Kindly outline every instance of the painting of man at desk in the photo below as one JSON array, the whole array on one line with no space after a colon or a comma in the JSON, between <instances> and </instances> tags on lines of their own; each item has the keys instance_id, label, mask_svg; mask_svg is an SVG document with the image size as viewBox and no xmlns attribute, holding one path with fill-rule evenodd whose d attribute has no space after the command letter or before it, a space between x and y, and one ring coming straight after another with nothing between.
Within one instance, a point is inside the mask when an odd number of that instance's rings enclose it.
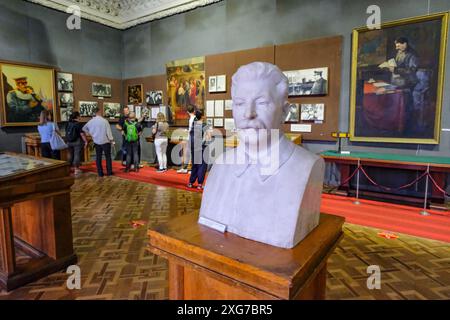
<instances>
[{"instance_id":1,"label":"painting of man at desk","mask_svg":"<svg viewBox=\"0 0 450 320\"><path fill-rule=\"evenodd\" d=\"M438 144L439 140L440 123L447 30L448 13L401 20L394 22L383 24L381 29L358 28L353 31L352 77L350 128L351 140L356 141Z\"/></svg>"}]
</instances>

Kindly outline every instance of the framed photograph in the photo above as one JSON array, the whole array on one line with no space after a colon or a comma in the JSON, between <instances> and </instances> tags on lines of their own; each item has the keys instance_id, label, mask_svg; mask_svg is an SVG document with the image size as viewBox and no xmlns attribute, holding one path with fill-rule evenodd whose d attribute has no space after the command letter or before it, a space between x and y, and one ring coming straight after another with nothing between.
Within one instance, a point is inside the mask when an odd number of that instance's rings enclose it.
<instances>
[{"instance_id":1,"label":"framed photograph","mask_svg":"<svg viewBox=\"0 0 450 320\"><path fill-rule=\"evenodd\" d=\"M112 88L110 84L92 83L92 95L95 97L103 97L108 98L112 97Z\"/></svg>"},{"instance_id":2,"label":"framed photograph","mask_svg":"<svg viewBox=\"0 0 450 320\"><path fill-rule=\"evenodd\" d=\"M209 128L213 128L214 126L214 119L212 118L207 118L206 121L206 123Z\"/></svg>"},{"instance_id":3,"label":"framed photograph","mask_svg":"<svg viewBox=\"0 0 450 320\"><path fill-rule=\"evenodd\" d=\"M185 125L189 117L187 111L188 105L193 105L197 107L197 109L204 111L206 94L205 57L201 56L182 60L173 61L166 64L167 82L167 99L170 110L168 113L175 122L181 124Z\"/></svg>"},{"instance_id":4,"label":"framed photograph","mask_svg":"<svg viewBox=\"0 0 450 320\"><path fill-rule=\"evenodd\" d=\"M114 103L104 102L103 105L104 117L107 118L113 119L120 118L121 112L121 104L119 103Z\"/></svg>"},{"instance_id":5,"label":"framed photograph","mask_svg":"<svg viewBox=\"0 0 450 320\"><path fill-rule=\"evenodd\" d=\"M304 121L324 121L325 119L325 105L323 104L302 104L301 107L301 120Z\"/></svg>"},{"instance_id":6,"label":"framed photograph","mask_svg":"<svg viewBox=\"0 0 450 320\"><path fill-rule=\"evenodd\" d=\"M150 91L146 93L146 101L147 105L161 105L163 102L163 91Z\"/></svg>"},{"instance_id":7,"label":"framed photograph","mask_svg":"<svg viewBox=\"0 0 450 320\"><path fill-rule=\"evenodd\" d=\"M72 93L58 93L58 97L59 105L61 108L73 107L74 102L74 98Z\"/></svg>"},{"instance_id":8,"label":"framed photograph","mask_svg":"<svg viewBox=\"0 0 450 320\"><path fill-rule=\"evenodd\" d=\"M223 127L224 125L224 119L220 118L215 118L213 124L214 122L214 127Z\"/></svg>"},{"instance_id":9,"label":"framed photograph","mask_svg":"<svg viewBox=\"0 0 450 320\"><path fill-rule=\"evenodd\" d=\"M58 91L67 92L73 92L73 75L70 73L64 73L58 72L57 75L57 87Z\"/></svg>"},{"instance_id":10,"label":"framed photograph","mask_svg":"<svg viewBox=\"0 0 450 320\"><path fill-rule=\"evenodd\" d=\"M83 117L93 117L95 114L95 109L98 108L98 104L97 102L83 101L79 101L79 108L80 116Z\"/></svg>"},{"instance_id":11,"label":"framed photograph","mask_svg":"<svg viewBox=\"0 0 450 320\"><path fill-rule=\"evenodd\" d=\"M232 111L233 109L233 101L231 100L225 100L225 110Z\"/></svg>"},{"instance_id":12,"label":"framed photograph","mask_svg":"<svg viewBox=\"0 0 450 320\"><path fill-rule=\"evenodd\" d=\"M2 96L0 117L2 126L34 126L38 124L41 111L46 109L51 111L56 115L55 70L51 68L29 66L25 65L5 63L0 63L0 77Z\"/></svg>"},{"instance_id":13,"label":"framed photograph","mask_svg":"<svg viewBox=\"0 0 450 320\"><path fill-rule=\"evenodd\" d=\"M136 104L142 104L143 102L143 85L141 84L137 85L134 85L128 86L128 100L127 98L128 104L138 105Z\"/></svg>"},{"instance_id":14,"label":"framed photograph","mask_svg":"<svg viewBox=\"0 0 450 320\"><path fill-rule=\"evenodd\" d=\"M213 93L217 92L217 76L210 76L209 79L209 86L208 84L209 93Z\"/></svg>"},{"instance_id":15,"label":"framed photograph","mask_svg":"<svg viewBox=\"0 0 450 320\"><path fill-rule=\"evenodd\" d=\"M73 112L73 106L69 106L71 107L61 107L60 110L60 118L62 122L66 122L70 120L69 119Z\"/></svg>"},{"instance_id":16,"label":"framed photograph","mask_svg":"<svg viewBox=\"0 0 450 320\"><path fill-rule=\"evenodd\" d=\"M214 105L214 116L217 117L224 117L224 100L215 100Z\"/></svg>"},{"instance_id":17,"label":"framed photograph","mask_svg":"<svg viewBox=\"0 0 450 320\"><path fill-rule=\"evenodd\" d=\"M226 79L226 75L219 75L218 77L217 75L216 86L216 92L220 92L222 93L227 91Z\"/></svg>"},{"instance_id":18,"label":"framed photograph","mask_svg":"<svg viewBox=\"0 0 450 320\"><path fill-rule=\"evenodd\" d=\"M313 96L328 95L328 67L319 67L317 68L307 69L292 71L287 71L283 72L287 77L289 81L289 96Z\"/></svg>"},{"instance_id":19,"label":"framed photograph","mask_svg":"<svg viewBox=\"0 0 450 320\"><path fill-rule=\"evenodd\" d=\"M350 140L357 141L424 144L439 144L444 75L444 67L446 52L448 28L448 12L405 19L382 24L381 29L370 30L366 27L353 29L352 72L350 107Z\"/></svg>"},{"instance_id":20,"label":"framed photograph","mask_svg":"<svg viewBox=\"0 0 450 320\"><path fill-rule=\"evenodd\" d=\"M235 126L235 122L233 118L227 118L225 119L224 120L224 129L228 131L233 131L237 128Z\"/></svg>"},{"instance_id":21,"label":"framed photograph","mask_svg":"<svg viewBox=\"0 0 450 320\"><path fill-rule=\"evenodd\" d=\"M300 117L299 106L299 105L295 103L291 103L289 106L288 111L288 113L286 117L285 122L299 122Z\"/></svg>"}]
</instances>

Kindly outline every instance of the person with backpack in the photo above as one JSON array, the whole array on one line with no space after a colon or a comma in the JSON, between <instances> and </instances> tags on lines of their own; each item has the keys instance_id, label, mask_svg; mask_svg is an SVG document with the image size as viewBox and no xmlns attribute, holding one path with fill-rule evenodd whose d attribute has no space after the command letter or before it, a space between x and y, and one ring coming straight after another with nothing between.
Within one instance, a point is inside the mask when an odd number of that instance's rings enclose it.
<instances>
[{"instance_id":1,"label":"person with backpack","mask_svg":"<svg viewBox=\"0 0 450 320\"><path fill-rule=\"evenodd\" d=\"M126 166L125 173L130 171L132 159L133 159L134 171L137 172L139 171L139 150L140 136L143 130L141 124L137 121L135 112L130 112L128 119L124 123L122 133L125 138L127 149Z\"/></svg>"},{"instance_id":2,"label":"person with backpack","mask_svg":"<svg viewBox=\"0 0 450 320\"><path fill-rule=\"evenodd\" d=\"M198 110L194 113L196 114L194 122L190 131L190 144L191 150L192 168L191 173L187 187L192 189L194 184L197 180L198 183L197 190L203 190L203 186L208 166L206 157L205 150L208 144L211 140L211 134L210 129L205 122L204 115L202 111Z\"/></svg>"},{"instance_id":3,"label":"person with backpack","mask_svg":"<svg viewBox=\"0 0 450 320\"><path fill-rule=\"evenodd\" d=\"M70 117L68 124L66 128L66 139L68 147L69 153L69 162L74 171L75 176L78 176L82 171L79 169L81 161L81 152L83 148L88 146L88 141L85 133L82 131L83 125L80 121L80 112L73 112Z\"/></svg>"}]
</instances>

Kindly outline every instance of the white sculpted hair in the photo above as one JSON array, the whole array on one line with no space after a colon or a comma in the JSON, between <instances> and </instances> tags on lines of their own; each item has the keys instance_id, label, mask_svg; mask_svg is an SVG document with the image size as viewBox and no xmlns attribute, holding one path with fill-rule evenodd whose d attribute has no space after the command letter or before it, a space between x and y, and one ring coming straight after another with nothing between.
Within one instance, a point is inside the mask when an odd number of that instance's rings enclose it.
<instances>
[{"instance_id":1,"label":"white sculpted hair","mask_svg":"<svg viewBox=\"0 0 450 320\"><path fill-rule=\"evenodd\" d=\"M237 72L233 75L232 80L232 96L234 96L235 88L240 81L252 81L260 79L269 79L273 81L278 93L280 99L282 100L279 102L284 103L288 98L288 79L278 67L272 64L264 62L254 62L241 67L240 67Z\"/></svg>"}]
</instances>

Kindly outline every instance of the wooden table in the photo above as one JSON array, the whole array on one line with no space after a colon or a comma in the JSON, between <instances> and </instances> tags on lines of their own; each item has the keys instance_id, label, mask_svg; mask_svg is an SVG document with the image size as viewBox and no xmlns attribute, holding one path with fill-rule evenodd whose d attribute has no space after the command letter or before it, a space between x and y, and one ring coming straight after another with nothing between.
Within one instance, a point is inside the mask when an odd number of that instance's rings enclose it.
<instances>
[{"instance_id":1,"label":"wooden table","mask_svg":"<svg viewBox=\"0 0 450 320\"><path fill-rule=\"evenodd\" d=\"M440 187L445 190L446 177L450 170L450 158L446 157L424 156L406 155L360 152L352 152L349 154L340 154L335 151L325 151L321 155L327 163L338 163L341 176L341 181L345 181L353 173L351 169L355 169L359 162L364 167L369 167L390 168L406 170L418 171L422 173L426 171L429 164L430 168L430 174ZM372 197L383 199L400 201L418 205L423 205L423 197L419 198L390 194L386 192L378 192L361 190L359 195L366 195ZM445 198L443 193L438 190L430 181L429 186L431 193L429 200L438 203L444 203ZM350 181L340 188L348 194L352 193L350 186Z\"/></svg>"},{"instance_id":2,"label":"wooden table","mask_svg":"<svg viewBox=\"0 0 450 320\"><path fill-rule=\"evenodd\" d=\"M245 239L230 233L222 233L198 224L198 215L190 214L176 218L149 231L149 250L153 253L169 260L169 298L173 300L222 299L226 300L269 299L325 299L327 260L342 236L343 218L322 213L319 226L292 250L284 249Z\"/></svg>"},{"instance_id":3,"label":"wooden table","mask_svg":"<svg viewBox=\"0 0 450 320\"><path fill-rule=\"evenodd\" d=\"M67 162L46 159L11 153L0 153L0 286L9 291L58 271L77 262L77 258L74 253L72 241L71 202L70 194L74 179L70 174L70 168ZM17 259L16 250L21 258Z\"/></svg>"},{"instance_id":4,"label":"wooden table","mask_svg":"<svg viewBox=\"0 0 450 320\"><path fill-rule=\"evenodd\" d=\"M29 133L25 135L26 154L38 157L41 157L41 139L39 133ZM82 155L81 162L90 162L91 156L90 152L89 147L82 149ZM68 161L69 158L68 149L64 149L66 150L61 150L61 160ZM91 143L92 141L92 137L88 136L87 137L88 142Z\"/></svg>"}]
</instances>

